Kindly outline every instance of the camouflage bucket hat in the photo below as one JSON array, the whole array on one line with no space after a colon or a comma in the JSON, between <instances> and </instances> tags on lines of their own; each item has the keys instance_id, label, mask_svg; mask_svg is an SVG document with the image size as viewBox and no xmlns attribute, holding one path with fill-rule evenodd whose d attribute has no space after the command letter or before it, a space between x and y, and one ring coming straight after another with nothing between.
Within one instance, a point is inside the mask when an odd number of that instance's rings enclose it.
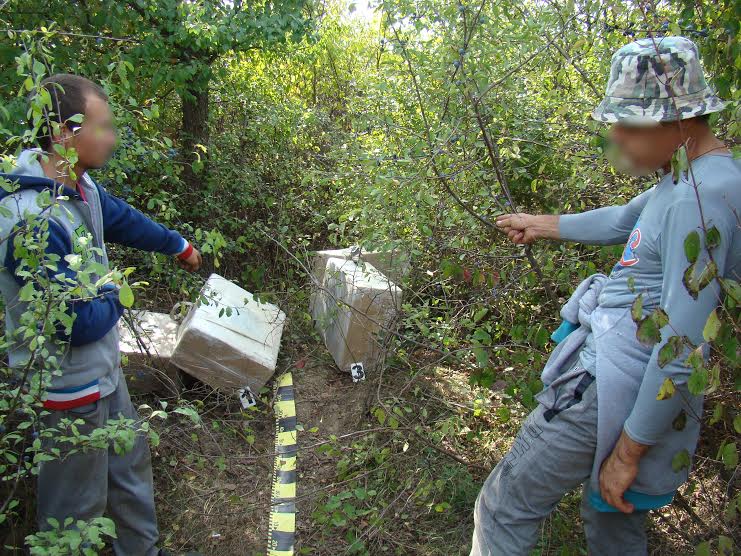
<instances>
[{"instance_id":1,"label":"camouflage bucket hat","mask_svg":"<svg viewBox=\"0 0 741 556\"><path fill-rule=\"evenodd\" d=\"M619 49L612 57L610 74L605 97L592 113L594 120L611 123L618 122L639 125L651 125L660 122L680 120L719 111L725 107L724 101L717 97L706 81L700 63L697 46L691 40L681 37L666 37L657 39L646 38L638 40Z\"/></svg>"}]
</instances>

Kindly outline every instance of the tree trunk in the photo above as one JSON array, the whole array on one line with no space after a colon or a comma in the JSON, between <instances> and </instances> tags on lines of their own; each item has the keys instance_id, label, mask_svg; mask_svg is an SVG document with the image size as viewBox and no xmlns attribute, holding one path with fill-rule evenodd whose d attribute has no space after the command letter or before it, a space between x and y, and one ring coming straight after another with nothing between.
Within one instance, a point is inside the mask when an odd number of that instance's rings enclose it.
<instances>
[{"instance_id":1,"label":"tree trunk","mask_svg":"<svg viewBox=\"0 0 741 556\"><path fill-rule=\"evenodd\" d=\"M208 85L202 88L193 87L187 91L193 96L189 98L184 94L182 98L182 139L183 156L185 160L183 179L191 191L201 182L205 172L208 152L204 152L197 144L208 148L209 136L208 118L209 112L209 102ZM199 159L203 164L198 164Z\"/></svg>"}]
</instances>

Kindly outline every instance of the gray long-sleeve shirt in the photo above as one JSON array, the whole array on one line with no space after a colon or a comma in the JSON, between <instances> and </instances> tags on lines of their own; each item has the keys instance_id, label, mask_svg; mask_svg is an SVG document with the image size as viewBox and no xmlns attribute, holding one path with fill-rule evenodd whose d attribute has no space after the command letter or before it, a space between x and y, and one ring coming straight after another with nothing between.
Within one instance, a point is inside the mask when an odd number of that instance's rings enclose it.
<instances>
[{"instance_id":1,"label":"gray long-sleeve shirt","mask_svg":"<svg viewBox=\"0 0 741 556\"><path fill-rule=\"evenodd\" d=\"M720 288L716 281L711 282L694 300L683 283L683 275L689 264L685 254L684 240L691 231L698 231L703 246L698 265L701 270L708 258L699 208L700 204L706 229L716 227L720 235L720 245L712 250L712 258L718 266L718 276L737 280L741 275L741 162L727 155L705 154L692 162L692 172L697 188L693 187L691 176L683 176L677 184L673 183L671 174L665 175L658 184L623 206L615 206L559 217L560 239L592 244L613 244L626 242L622 257L614 267L599 297L599 306L607 308L629 308L638 294L643 293L644 316L660 306L669 314L669 324L661 330L661 341L653 347L633 409L625 423L624 430L633 439L643 444L653 445L672 428L672 422L680 411L680 395L657 403L656 395L665 379L670 377L676 385L685 384L692 370L684 365L685 356L681 356L663 368L658 365L659 349L674 335L687 336L696 346L703 342L702 331L709 315L719 302ZM582 361L591 373L598 374L594 339L590 333L582 352Z\"/></svg>"}]
</instances>

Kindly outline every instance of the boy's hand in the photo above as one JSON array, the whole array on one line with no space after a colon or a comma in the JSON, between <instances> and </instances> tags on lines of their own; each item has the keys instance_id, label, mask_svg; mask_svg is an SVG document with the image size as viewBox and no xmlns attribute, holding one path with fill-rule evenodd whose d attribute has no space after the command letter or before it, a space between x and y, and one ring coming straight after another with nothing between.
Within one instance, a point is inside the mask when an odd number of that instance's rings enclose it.
<instances>
[{"instance_id":1,"label":"boy's hand","mask_svg":"<svg viewBox=\"0 0 741 556\"><path fill-rule=\"evenodd\" d=\"M188 256L184 258L177 257L177 262L179 266L190 272L195 272L199 270L202 265L202 256L196 248L192 248Z\"/></svg>"}]
</instances>

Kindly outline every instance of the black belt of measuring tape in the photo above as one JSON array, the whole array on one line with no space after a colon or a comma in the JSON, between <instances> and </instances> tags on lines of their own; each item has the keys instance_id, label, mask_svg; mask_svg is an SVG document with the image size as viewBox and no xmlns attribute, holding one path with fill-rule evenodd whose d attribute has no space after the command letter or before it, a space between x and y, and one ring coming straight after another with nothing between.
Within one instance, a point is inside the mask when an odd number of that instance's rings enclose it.
<instances>
[{"instance_id":1,"label":"black belt of measuring tape","mask_svg":"<svg viewBox=\"0 0 741 556\"><path fill-rule=\"evenodd\" d=\"M296 463L297 449L297 429L293 382L291 373L287 372L278 379L274 407L276 423L275 455L268 538L268 556L294 556L295 532Z\"/></svg>"}]
</instances>

